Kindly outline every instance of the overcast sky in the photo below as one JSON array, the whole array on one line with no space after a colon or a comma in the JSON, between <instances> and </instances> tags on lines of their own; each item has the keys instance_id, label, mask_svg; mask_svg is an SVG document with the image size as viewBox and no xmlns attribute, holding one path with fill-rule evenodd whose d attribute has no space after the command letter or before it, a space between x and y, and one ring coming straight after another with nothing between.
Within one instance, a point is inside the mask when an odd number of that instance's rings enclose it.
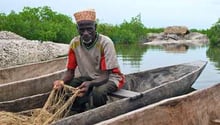
<instances>
[{"instance_id":1,"label":"overcast sky","mask_svg":"<svg viewBox=\"0 0 220 125\"><path fill-rule=\"evenodd\" d=\"M141 19L143 23L146 27L154 27L158 28L161 27L165 27L175 25L187 26L188 28L205 29L209 28L216 22L217 22L220 17L220 0L15 0L0 0L0 12L8 14L13 10L19 13L26 6L32 7L36 7L49 6L52 10L72 17L73 13L79 10L91 8L95 9L97 13L97 17L100 21L102 23L117 24L121 24L125 20L130 21L131 17L134 17L141 13Z\"/></svg>"}]
</instances>

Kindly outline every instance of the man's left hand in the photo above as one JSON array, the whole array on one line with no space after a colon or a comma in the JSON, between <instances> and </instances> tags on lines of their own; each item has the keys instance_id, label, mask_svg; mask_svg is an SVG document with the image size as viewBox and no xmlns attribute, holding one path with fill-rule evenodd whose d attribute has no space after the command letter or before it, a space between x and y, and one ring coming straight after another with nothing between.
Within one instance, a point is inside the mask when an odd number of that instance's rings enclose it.
<instances>
[{"instance_id":1,"label":"man's left hand","mask_svg":"<svg viewBox=\"0 0 220 125\"><path fill-rule=\"evenodd\" d=\"M88 90L91 84L91 82L87 81L85 82L84 82L78 87L76 87L80 89L80 91L78 92L82 93L86 93Z\"/></svg>"}]
</instances>

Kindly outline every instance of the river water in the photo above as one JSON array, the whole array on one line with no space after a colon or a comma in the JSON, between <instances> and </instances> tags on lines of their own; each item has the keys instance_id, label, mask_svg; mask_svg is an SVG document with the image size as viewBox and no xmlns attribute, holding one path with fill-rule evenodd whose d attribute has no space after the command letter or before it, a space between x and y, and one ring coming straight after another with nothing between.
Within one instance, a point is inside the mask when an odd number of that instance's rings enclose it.
<instances>
[{"instance_id":1,"label":"river water","mask_svg":"<svg viewBox=\"0 0 220 125\"><path fill-rule=\"evenodd\" d=\"M177 64L194 61L199 60L207 61L208 62L205 68L199 77L193 85L193 88L197 89L201 89L209 87L215 84L220 83L220 49L216 48L216 49L209 48L208 46L199 47L179 48L178 49L168 48L168 49L160 47L138 46L129 45L125 46L121 46L117 45L116 49L118 56L119 64L121 69L124 74L132 73L141 71L160 67Z\"/></svg>"}]
</instances>

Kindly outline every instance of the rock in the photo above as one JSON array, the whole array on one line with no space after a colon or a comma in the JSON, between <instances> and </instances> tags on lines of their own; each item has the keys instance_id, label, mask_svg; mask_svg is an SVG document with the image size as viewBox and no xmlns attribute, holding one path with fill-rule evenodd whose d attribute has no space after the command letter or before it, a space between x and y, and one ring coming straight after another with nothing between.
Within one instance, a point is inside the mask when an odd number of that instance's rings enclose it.
<instances>
[{"instance_id":1,"label":"rock","mask_svg":"<svg viewBox=\"0 0 220 125\"><path fill-rule=\"evenodd\" d=\"M171 45L175 46L173 45L177 46L180 45L195 46L200 46L207 45L209 41L208 39L204 39L200 40L155 40L151 42L143 43L146 45L159 46L163 47L167 45Z\"/></svg>"},{"instance_id":2,"label":"rock","mask_svg":"<svg viewBox=\"0 0 220 125\"><path fill-rule=\"evenodd\" d=\"M148 33L147 36L147 41L149 42L154 40L157 39L159 40L160 39L159 36L163 36L158 34L159 33Z\"/></svg>"},{"instance_id":3,"label":"rock","mask_svg":"<svg viewBox=\"0 0 220 125\"><path fill-rule=\"evenodd\" d=\"M197 32L192 32L190 33L185 35L184 38L184 39L191 40L203 40L203 39L207 40L209 38L205 35Z\"/></svg>"},{"instance_id":4,"label":"rock","mask_svg":"<svg viewBox=\"0 0 220 125\"><path fill-rule=\"evenodd\" d=\"M188 33L189 31L187 27L183 26L170 26L164 29L164 31L165 34L171 34L184 35Z\"/></svg>"},{"instance_id":5,"label":"rock","mask_svg":"<svg viewBox=\"0 0 220 125\"><path fill-rule=\"evenodd\" d=\"M166 36L166 40L173 39L173 40L177 40L182 39L176 34L167 34Z\"/></svg>"},{"instance_id":6,"label":"rock","mask_svg":"<svg viewBox=\"0 0 220 125\"><path fill-rule=\"evenodd\" d=\"M55 43L50 41L46 41L42 42L37 40L27 40L14 34L8 33L3 32L3 35L1 34L2 32L0 32L0 36L5 36L0 39L0 68L4 68L17 65L32 63L43 61L55 58L62 56L67 55L69 49L69 45L67 44L63 44ZM4 35L6 34L11 34L9 35Z\"/></svg>"},{"instance_id":7,"label":"rock","mask_svg":"<svg viewBox=\"0 0 220 125\"><path fill-rule=\"evenodd\" d=\"M204 34L203 34L196 32L189 32L187 27L179 26L175 26L171 27L167 27L164 31L165 32L159 33L149 33L147 38L147 42L143 44L158 46L166 47L164 46L166 45L170 45L175 46L184 45L182 44L189 46L200 46L205 45L209 43L209 41L208 37Z\"/></svg>"},{"instance_id":8,"label":"rock","mask_svg":"<svg viewBox=\"0 0 220 125\"><path fill-rule=\"evenodd\" d=\"M0 39L3 40L3 39L7 40L11 39L10 40L14 39L15 40L24 40L26 39L16 34L9 31L0 31Z\"/></svg>"}]
</instances>

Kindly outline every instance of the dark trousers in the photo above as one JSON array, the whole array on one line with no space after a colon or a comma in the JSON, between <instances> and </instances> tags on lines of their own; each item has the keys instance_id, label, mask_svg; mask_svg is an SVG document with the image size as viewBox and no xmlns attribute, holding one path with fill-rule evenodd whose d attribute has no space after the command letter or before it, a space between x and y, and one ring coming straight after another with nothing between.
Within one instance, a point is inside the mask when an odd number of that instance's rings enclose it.
<instances>
[{"instance_id":1,"label":"dark trousers","mask_svg":"<svg viewBox=\"0 0 220 125\"><path fill-rule=\"evenodd\" d=\"M86 107L85 108L86 103L92 102L94 107L98 107L102 105L106 104L107 100L108 100L107 95L109 93L117 91L117 87L115 83L111 81L108 81L108 82L99 86L90 87L88 91L88 92L85 93L84 96L80 97L77 97L72 107L72 110L74 110L78 112L80 112L84 111ZM77 77L79 78L75 78L70 82L69 86L70 85L74 87L77 87L83 83L85 81L91 81L92 79L88 77ZM90 97L92 97L92 101L91 102Z\"/></svg>"}]
</instances>

